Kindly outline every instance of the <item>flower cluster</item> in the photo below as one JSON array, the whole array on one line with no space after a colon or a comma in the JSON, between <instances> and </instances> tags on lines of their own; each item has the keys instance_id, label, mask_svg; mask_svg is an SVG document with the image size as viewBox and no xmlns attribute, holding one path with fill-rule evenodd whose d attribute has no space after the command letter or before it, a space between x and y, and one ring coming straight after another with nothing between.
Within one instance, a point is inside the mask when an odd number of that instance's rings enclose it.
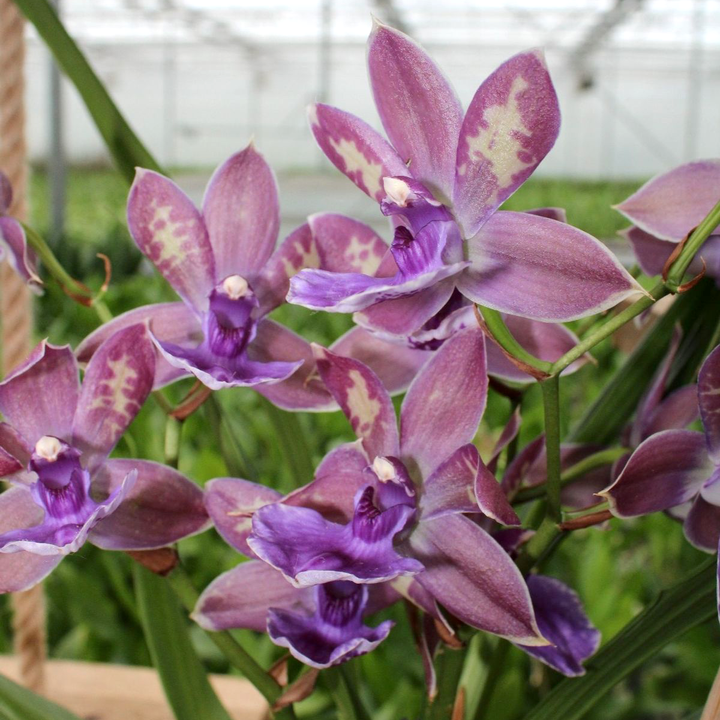
<instances>
[{"instance_id":1,"label":"flower cluster","mask_svg":"<svg viewBox=\"0 0 720 720\"><path fill-rule=\"evenodd\" d=\"M368 63L373 95L389 141L356 116L324 104L313 105L309 113L311 131L329 161L379 204L393 231L390 246L367 225L333 212L313 215L278 245L279 201L273 171L251 143L214 172L199 210L173 182L156 172L139 169L128 199L128 226L137 246L178 294L180 301L136 308L104 324L73 350L44 342L0 386L0 475L13 486L0 496L0 591L17 591L34 585L87 540L107 550L140 550L164 547L212 525L247 560L214 580L201 596L192 617L206 629L248 628L262 631L304 663L323 669L372 650L390 634L392 621L367 624L367 617L403 599L433 621L417 630L433 693L432 652L462 624L498 635L566 675L578 675L600 640L574 592L556 579L521 571L515 560L534 532L524 527L512 502L546 479L543 437L522 448L497 481L499 453L517 439L521 416L515 412L486 463L475 445L492 378L517 384L532 382L526 366L512 361L476 321L475 304L498 311L517 342L536 359L553 362L573 348L578 338L560 323L596 314L645 292L601 242L571 225L558 207L509 212L500 206L528 178L556 142L560 121L557 98L541 52L529 50L506 61L481 84L465 112L441 70L415 42L391 27L376 24L369 39ZM307 484L286 495L240 478L215 478L202 490L178 471L155 462L108 457L152 391L192 375L211 392L249 386L283 410L343 411L357 440L331 449ZM648 391L627 438L628 453L611 466L598 467L564 490L565 505L584 509L597 503L600 489L621 518L681 507L689 540L703 548L716 549L720 530L720 353L716 350L703 366L697 390L705 433L685 429L697 416L694 386L663 398L676 343ZM618 208L635 224L627 233L646 273L659 273L673 249L707 213L720 180L720 163L707 161L683 166L652 181ZM356 326L328 348L310 343L269 316L285 300L316 310L354 314ZM21 275L39 283L22 224L0 216L0 233ZM561 447L561 468L570 468L603 448L586 444ZM713 240L705 260L709 274L720 277ZM9 207L9 189L0 181L0 215ZM390 396L406 391L398 417Z\"/></svg>"}]
</instances>

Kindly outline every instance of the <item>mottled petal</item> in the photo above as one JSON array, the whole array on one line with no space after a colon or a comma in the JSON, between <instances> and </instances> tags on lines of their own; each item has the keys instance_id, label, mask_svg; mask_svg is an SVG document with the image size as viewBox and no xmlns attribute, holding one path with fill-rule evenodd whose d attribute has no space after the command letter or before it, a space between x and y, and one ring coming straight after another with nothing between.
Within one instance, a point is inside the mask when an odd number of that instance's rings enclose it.
<instances>
[{"instance_id":1,"label":"mottled petal","mask_svg":"<svg viewBox=\"0 0 720 720\"><path fill-rule=\"evenodd\" d=\"M281 500L282 495L275 490L246 480L234 478L216 478L205 484L205 506L217 531L225 541L237 551L247 556L254 555L247 544L247 538L252 529L252 514L264 505Z\"/></svg>"},{"instance_id":2,"label":"mottled petal","mask_svg":"<svg viewBox=\"0 0 720 720\"><path fill-rule=\"evenodd\" d=\"M468 241L469 259L473 265L459 277L458 287L470 300L500 311L546 322L564 322L600 312L614 306L625 298L643 293L642 289L604 245L591 236L569 225L526 213L499 211L492 216L475 236Z\"/></svg>"},{"instance_id":3,"label":"mottled petal","mask_svg":"<svg viewBox=\"0 0 720 720\"><path fill-rule=\"evenodd\" d=\"M207 307L207 296L215 284L215 268L212 250L202 217L192 202L172 181L154 171L138 169L128 200L127 214L130 233L141 251L147 256L180 296L195 309L201 311Z\"/></svg>"},{"instance_id":4,"label":"mottled petal","mask_svg":"<svg viewBox=\"0 0 720 720\"><path fill-rule=\"evenodd\" d=\"M368 653L387 637L394 622L386 621L376 628L370 628L362 623L362 615L368 599L368 588L345 582L335 582L314 587L315 610L312 614L295 612L274 607L269 611L267 628L271 641L282 647L286 647L295 658L315 668L323 669L346 661L354 657Z\"/></svg>"},{"instance_id":5,"label":"mottled petal","mask_svg":"<svg viewBox=\"0 0 720 720\"><path fill-rule=\"evenodd\" d=\"M619 517L632 517L667 509L690 500L700 489L702 485L712 474L714 467L708 456L703 433L686 430L668 430L656 434L644 441L633 454L615 483L600 494L608 498L613 514Z\"/></svg>"},{"instance_id":6,"label":"mottled petal","mask_svg":"<svg viewBox=\"0 0 720 720\"><path fill-rule=\"evenodd\" d=\"M208 184L203 201L202 212L215 260L215 281L219 282L230 275L253 276L263 267L274 249L280 222L277 184L273 172L264 158L251 143L243 150L235 154L218 167Z\"/></svg>"},{"instance_id":7,"label":"mottled petal","mask_svg":"<svg viewBox=\"0 0 720 720\"><path fill-rule=\"evenodd\" d=\"M73 444L84 453L84 466L91 470L108 455L139 411L152 389L155 371L155 351L146 328L142 325L133 325L118 332L105 341L94 354L87 367L73 425Z\"/></svg>"},{"instance_id":8,"label":"mottled petal","mask_svg":"<svg viewBox=\"0 0 720 720\"><path fill-rule=\"evenodd\" d=\"M457 171L453 203L456 216L466 238L472 237L495 211L530 175L554 145L560 126L560 114L557 97L541 51L535 50L519 54L505 62L481 84L470 104L461 129L457 153Z\"/></svg>"},{"instance_id":9,"label":"mottled petal","mask_svg":"<svg viewBox=\"0 0 720 720\"><path fill-rule=\"evenodd\" d=\"M143 306L122 314L105 323L84 339L76 349L76 356L80 362L88 362L102 343L118 331L132 325L148 322L150 329L159 340L177 345L193 347L202 341L203 334L201 324L194 312L181 302L173 302ZM152 389L158 389L188 374L185 370L174 367L165 361L161 356L156 361L154 385Z\"/></svg>"},{"instance_id":10,"label":"mottled petal","mask_svg":"<svg viewBox=\"0 0 720 720\"><path fill-rule=\"evenodd\" d=\"M377 376L390 395L405 391L417 373L431 355L423 350L418 350L386 341L360 327L354 327L330 346L330 350L335 354L356 359L369 367Z\"/></svg>"},{"instance_id":11,"label":"mottled petal","mask_svg":"<svg viewBox=\"0 0 720 720\"><path fill-rule=\"evenodd\" d=\"M43 340L33 351L29 358L12 372L0 385L0 412L11 426L32 446L42 435L51 435L67 441L70 437L73 420L77 407L80 388L77 362L69 346L56 347Z\"/></svg>"},{"instance_id":12,"label":"mottled petal","mask_svg":"<svg viewBox=\"0 0 720 720\"><path fill-rule=\"evenodd\" d=\"M332 163L362 190L379 203L386 197L381 179L389 176L406 175L407 168L403 160L384 138L358 117L330 106L319 103L308 107L308 118L311 129L319 146Z\"/></svg>"},{"instance_id":13,"label":"mottled petal","mask_svg":"<svg viewBox=\"0 0 720 720\"><path fill-rule=\"evenodd\" d=\"M421 497L422 519L427 520L447 514L456 513L476 513L480 511L492 519L504 525L520 525L519 519L507 500L506 496L494 476L484 464L475 446L469 444L460 448L436 468L430 476L423 484L423 493Z\"/></svg>"},{"instance_id":14,"label":"mottled petal","mask_svg":"<svg viewBox=\"0 0 720 720\"><path fill-rule=\"evenodd\" d=\"M261 312L266 312L283 303L290 287L290 278L305 268L328 270L332 272L374 274L387 250L387 244L367 225L344 215L329 213L320 213L309 217L309 221L291 233L269 260L255 285L255 291L261 299Z\"/></svg>"},{"instance_id":15,"label":"mottled petal","mask_svg":"<svg viewBox=\"0 0 720 720\"><path fill-rule=\"evenodd\" d=\"M43 283L37 272L37 261L36 254L28 245L24 229L20 223L12 217L0 216L0 261L6 259L17 273L25 282L35 294L42 294Z\"/></svg>"},{"instance_id":16,"label":"mottled petal","mask_svg":"<svg viewBox=\"0 0 720 720\"><path fill-rule=\"evenodd\" d=\"M28 589L42 580L62 561L62 555L42 555L21 551L13 553L0 553L0 593L16 592ZM43 521L43 511L33 500L29 491L22 487L13 487L0 494L0 534L19 528L35 526Z\"/></svg>"},{"instance_id":17,"label":"mottled petal","mask_svg":"<svg viewBox=\"0 0 720 720\"><path fill-rule=\"evenodd\" d=\"M487 392L487 382L484 336L479 328L469 328L458 333L444 343L423 368L411 385L403 403L401 415L401 457L412 459L426 477L439 463L462 445L471 442L476 432L485 407Z\"/></svg>"},{"instance_id":18,"label":"mottled petal","mask_svg":"<svg viewBox=\"0 0 720 720\"><path fill-rule=\"evenodd\" d=\"M452 295L455 284L454 278L448 278L407 297L381 301L354 314L353 319L357 324L374 332L380 332L388 336L404 337L413 334L420 329L444 307Z\"/></svg>"},{"instance_id":19,"label":"mottled petal","mask_svg":"<svg viewBox=\"0 0 720 720\"><path fill-rule=\"evenodd\" d=\"M504 321L508 328L520 345L537 358L553 363L574 347L580 341L575 334L562 325L536 321L513 315L504 315ZM510 381L526 383L536 381L531 376L523 372L507 358L496 343L491 341L487 343L487 352L488 374ZM583 356L562 372L565 376L581 368L588 360L588 356Z\"/></svg>"},{"instance_id":20,"label":"mottled petal","mask_svg":"<svg viewBox=\"0 0 720 720\"><path fill-rule=\"evenodd\" d=\"M469 625L527 645L547 645L537 626L528 589L520 571L502 547L471 520L461 515L450 515L421 523L408 540L413 553L426 568L417 578L418 582L436 598L448 611Z\"/></svg>"},{"instance_id":21,"label":"mottled petal","mask_svg":"<svg viewBox=\"0 0 720 720\"><path fill-rule=\"evenodd\" d=\"M679 241L700 223L717 202L720 195L720 160L702 160L681 165L650 180L626 200L614 207L643 230L661 239Z\"/></svg>"},{"instance_id":22,"label":"mottled petal","mask_svg":"<svg viewBox=\"0 0 720 720\"><path fill-rule=\"evenodd\" d=\"M717 551L720 534L720 507L707 502L702 496L698 495L695 499L684 521L684 533L690 543L702 550L713 553Z\"/></svg>"},{"instance_id":23,"label":"mottled petal","mask_svg":"<svg viewBox=\"0 0 720 720\"><path fill-rule=\"evenodd\" d=\"M421 47L402 32L376 22L368 42L368 68L374 98L381 120L391 142L410 169L413 176L446 198L451 198L454 184L455 157L462 118L462 107L449 82L435 63ZM408 173L392 173L399 176Z\"/></svg>"},{"instance_id":24,"label":"mottled petal","mask_svg":"<svg viewBox=\"0 0 720 720\"><path fill-rule=\"evenodd\" d=\"M146 460L112 459L105 462L93 479L92 494L95 499L105 499L117 490L125 477L133 471L137 470L137 480L115 512L98 523L91 532L89 538L92 543L104 549L113 550L142 550L166 546L204 530L209 526L209 519L203 503L203 492L198 486L173 468Z\"/></svg>"},{"instance_id":25,"label":"mottled petal","mask_svg":"<svg viewBox=\"0 0 720 720\"><path fill-rule=\"evenodd\" d=\"M318 371L328 389L342 409L358 438L362 439L364 448L371 460L377 456L398 455L398 438L396 417L392 402L386 390L376 375L359 361L337 355L317 345L313 345Z\"/></svg>"},{"instance_id":26,"label":"mottled petal","mask_svg":"<svg viewBox=\"0 0 720 720\"><path fill-rule=\"evenodd\" d=\"M534 608L538 626L543 636L551 642L552 646L540 647L525 647L520 645L521 649L563 674L570 677L580 676L586 673L582 663L596 652L600 642L600 633L592 624L586 615L579 597L575 592L563 583L553 578L539 575L532 575L527 578L527 584Z\"/></svg>"},{"instance_id":27,"label":"mottled petal","mask_svg":"<svg viewBox=\"0 0 720 720\"><path fill-rule=\"evenodd\" d=\"M393 548L392 538L406 526L414 510L406 505L397 505L382 513L371 534L358 533L354 531L355 522L345 525L329 522L314 510L272 503L260 509L253 515L253 531L248 540L248 544L257 556L282 572L288 580L298 588L338 580L348 580L361 583L374 583L389 580L400 575L417 573L423 568L416 560L398 555Z\"/></svg>"},{"instance_id":28,"label":"mottled petal","mask_svg":"<svg viewBox=\"0 0 720 720\"><path fill-rule=\"evenodd\" d=\"M709 454L715 464L720 466L720 345L707 357L698 375L698 401L702 420L705 430Z\"/></svg>"},{"instance_id":29,"label":"mottled petal","mask_svg":"<svg viewBox=\"0 0 720 720\"><path fill-rule=\"evenodd\" d=\"M265 633L267 626L267 614L270 607L279 608L296 608L311 611L314 606L312 589L299 589L292 586L281 573L262 561L255 560L243 563L217 577L202 593L191 616L204 629L216 632L229 629L245 628Z\"/></svg>"}]
</instances>

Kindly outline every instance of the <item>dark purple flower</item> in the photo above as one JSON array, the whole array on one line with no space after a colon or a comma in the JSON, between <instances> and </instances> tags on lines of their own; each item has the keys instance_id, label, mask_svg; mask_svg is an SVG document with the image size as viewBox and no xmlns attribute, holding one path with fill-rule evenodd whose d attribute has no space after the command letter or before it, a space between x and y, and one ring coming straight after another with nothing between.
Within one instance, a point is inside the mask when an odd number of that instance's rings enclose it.
<instances>
[{"instance_id":1,"label":"dark purple flower","mask_svg":"<svg viewBox=\"0 0 720 720\"><path fill-rule=\"evenodd\" d=\"M342 312L356 311L357 323L404 336L418 330L444 306L456 288L473 302L526 318L553 322L566 321L601 311L643 290L601 243L583 232L544 216L496 210L527 179L554 144L559 128L559 105L541 52L523 52L504 63L480 86L466 113L443 74L428 55L406 35L378 23L370 35L368 54L369 73L375 101L391 145L359 118L321 103L310 107L309 118L314 137L329 159L404 229L403 244L423 261L405 265L405 256L391 251L374 277L303 270L292 278L288 300L307 307Z\"/></svg>"},{"instance_id":2,"label":"dark purple flower","mask_svg":"<svg viewBox=\"0 0 720 720\"><path fill-rule=\"evenodd\" d=\"M683 164L650 180L629 198L615 207L634 224L621 233L631 243L641 269L649 276L661 274L670 255L676 247L704 218L717 202L720 191L720 160L710 159ZM706 241L688 269L696 274L702 271L704 260L707 274L720 282L720 236L717 232Z\"/></svg>"},{"instance_id":3,"label":"dark purple flower","mask_svg":"<svg viewBox=\"0 0 720 720\"><path fill-rule=\"evenodd\" d=\"M0 475L15 486L0 495L0 592L19 591L37 583L59 563L63 556L76 551L87 540L107 549L133 550L160 547L206 528L208 521L199 488L172 469L145 460L107 460L110 452L140 409L153 385L155 350L144 326L135 324L119 332L101 346L87 367L82 387L79 382L77 362L70 348L41 343L26 362L0 384L0 411L7 422L0 423Z\"/></svg>"}]
</instances>

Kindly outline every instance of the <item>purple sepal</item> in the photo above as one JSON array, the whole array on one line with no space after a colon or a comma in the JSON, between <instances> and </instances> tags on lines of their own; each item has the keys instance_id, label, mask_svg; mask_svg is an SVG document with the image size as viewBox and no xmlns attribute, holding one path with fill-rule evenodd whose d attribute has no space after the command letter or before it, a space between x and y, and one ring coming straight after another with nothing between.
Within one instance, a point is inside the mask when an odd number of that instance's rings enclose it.
<instances>
[{"instance_id":1,"label":"purple sepal","mask_svg":"<svg viewBox=\"0 0 720 720\"><path fill-rule=\"evenodd\" d=\"M109 550L147 550L166 546L207 529L210 522L203 503L203 492L196 484L174 469L152 461L127 459L111 459L106 461L93 478L92 489L92 498L108 498L117 493L126 476L133 472L137 472L137 481L126 492L124 500L113 513L98 522L90 532L89 539L96 546Z\"/></svg>"},{"instance_id":2,"label":"purple sepal","mask_svg":"<svg viewBox=\"0 0 720 720\"><path fill-rule=\"evenodd\" d=\"M393 548L393 538L408 526L415 514L414 508L407 505L397 505L381 511L376 505L372 485L358 491L355 500L355 511L352 521L345 525L329 522L315 510L278 504L266 505L253 514L252 532L246 541L257 556L279 570L298 588L338 580L349 580L360 583L374 583L386 581L398 576L420 572L424 567L415 559L402 557Z\"/></svg>"},{"instance_id":3,"label":"purple sepal","mask_svg":"<svg viewBox=\"0 0 720 720\"><path fill-rule=\"evenodd\" d=\"M693 502L685 519L683 528L685 536L691 544L700 549L711 553L716 551L720 537L720 507L709 503L702 496L698 495Z\"/></svg>"},{"instance_id":4,"label":"purple sepal","mask_svg":"<svg viewBox=\"0 0 720 720\"><path fill-rule=\"evenodd\" d=\"M529 647L518 645L522 650L535 657L564 675L571 677L583 675L585 671L582 663L596 652L600 642L600 633L591 623L585 613L578 595L563 583L553 578L539 575L530 575L526 580L534 608L538 626L543 636L551 642L552 646L540 647Z\"/></svg>"},{"instance_id":5,"label":"purple sepal","mask_svg":"<svg viewBox=\"0 0 720 720\"><path fill-rule=\"evenodd\" d=\"M702 420L705 431L709 455L716 465L720 465L720 347L716 347L702 365L698 377L698 401Z\"/></svg>"},{"instance_id":6,"label":"purple sepal","mask_svg":"<svg viewBox=\"0 0 720 720\"><path fill-rule=\"evenodd\" d=\"M35 253L28 245L25 232L21 224L15 218L0 215L0 261L7 260L15 271L35 294L41 295L43 291L43 283L37 272L37 259Z\"/></svg>"},{"instance_id":7,"label":"purple sepal","mask_svg":"<svg viewBox=\"0 0 720 720\"><path fill-rule=\"evenodd\" d=\"M362 622L363 611L368 601L368 587L340 581L319 585L314 588L315 611L311 614L302 614L285 609L271 608L268 614L267 629L271 640L279 646L286 647L295 658L313 667L322 669L341 663L359 655L368 653L387 637L394 623L390 621L383 622L376 628L370 628Z\"/></svg>"}]
</instances>

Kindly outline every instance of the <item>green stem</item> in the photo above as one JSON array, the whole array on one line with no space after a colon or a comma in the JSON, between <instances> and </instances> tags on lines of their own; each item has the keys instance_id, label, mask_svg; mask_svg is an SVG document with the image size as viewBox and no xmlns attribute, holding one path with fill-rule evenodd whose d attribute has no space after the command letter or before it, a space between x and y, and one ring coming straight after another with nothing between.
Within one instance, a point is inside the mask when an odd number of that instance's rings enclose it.
<instances>
[{"instance_id":1,"label":"green stem","mask_svg":"<svg viewBox=\"0 0 720 720\"><path fill-rule=\"evenodd\" d=\"M214 632L207 631L208 636L233 666L240 670L247 679L252 683L271 705L282 695L282 689L271 676L266 673L263 669L228 632ZM199 595L182 564L178 564L166 577L182 604L189 613L193 612L196 606Z\"/></svg>"},{"instance_id":2,"label":"green stem","mask_svg":"<svg viewBox=\"0 0 720 720\"><path fill-rule=\"evenodd\" d=\"M346 667L341 665L329 668L322 675L326 686L333 698L337 712L338 720L370 720L358 696L354 691L354 687L347 674Z\"/></svg>"},{"instance_id":3,"label":"green stem","mask_svg":"<svg viewBox=\"0 0 720 720\"><path fill-rule=\"evenodd\" d=\"M517 341L507 327L498 311L478 305L477 307L481 314L486 325L492 336L504 350L517 359L536 369L541 373L548 374L552 367L551 363L538 359L522 347Z\"/></svg>"},{"instance_id":4,"label":"green stem","mask_svg":"<svg viewBox=\"0 0 720 720\"><path fill-rule=\"evenodd\" d=\"M451 716L459 688L458 684L461 675L466 653L465 649L454 649L444 648L436 660L436 666L438 689L437 696L427 708L425 716L427 720L448 720Z\"/></svg>"},{"instance_id":5,"label":"green stem","mask_svg":"<svg viewBox=\"0 0 720 720\"><path fill-rule=\"evenodd\" d=\"M547 517L556 522L561 521L561 507L560 500L561 478L560 427L559 376L554 376L541 383L543 402L545 426L545 439L547 470L546 477Z\"/></svg>"},{"instance_id":6,"label":"green stem","mask_svg":"<svg viewBox=\"0 0 720 720\"><path fill-rule=\"evenodd\" d=\"M644 296L627 308L588 334L582 341L551 365L550 373L554 375L559 373L604 339L608 337L625 324L643 312L668 293L664 283L660 282L649 291L649 296Z\"/></svg>"},{"instance_id":7,"label":"green stem","mask_svg":"<svg viewBox=\"0 0 720 720\"><path fill-rule=\"evenodd\" d=\"M182 427L182 422L168 415L166 421L164 447L165 463L171 467L177 469L179 465L179 461L180 443Z\"/></svg>"},{"instance_id":8,"label":"green stem","mask_svg":"<svg viewBox=\"0 0 720 720\"><path fill-rule=\"evenodd\" d=\"M548 517L546 517L531 539L527 543L517 561L517 565L521 572L525 575L536 565L546 558L553 550L564 535L556 522Z\"/></svg>"},{"instance_id":9,"label":"green stem","mask_svg":"<svg viewBox=\"0 0 720 720\"><path fill-rule=\"evenodd\" d=\"M499 638L498 643L492 655L491 661L488 672L483 685L483 689L474 716L475 720L486 720L488 711L496 685L502 674L505 667L505 662L510 645L505 639Z\"/></svg>"},{"instance_id":10,"label":"green stem","mask_svg":"<svg viewBox=\"0 0 720 720\"><path fill-rule=\"evenodd\" d=\"M91 67L83 54L65 29L48 0L14 0L23 14L34 26L64 72L72 82L80 94L119 169L128 181L132 183L136 166L159 171L158 164L137 137L121 113L115 105L103 84Z\"/></svg>"},{"instance_id":11,"label":"green stem","mask_svg":"<svg viewBox=\"0 0 720 720\"><path fill-rule=\"evenodd\" d=\"M589 471L610 464L631 451L626 448L612 448L607 450L600 451L588 456L563 472L560 477L561 488L571 484L581 478ZM520 504L541 498L545 495L544 483L523 489L516 493L513 499L513 504Z\"/></svg>"}]
</instances>

